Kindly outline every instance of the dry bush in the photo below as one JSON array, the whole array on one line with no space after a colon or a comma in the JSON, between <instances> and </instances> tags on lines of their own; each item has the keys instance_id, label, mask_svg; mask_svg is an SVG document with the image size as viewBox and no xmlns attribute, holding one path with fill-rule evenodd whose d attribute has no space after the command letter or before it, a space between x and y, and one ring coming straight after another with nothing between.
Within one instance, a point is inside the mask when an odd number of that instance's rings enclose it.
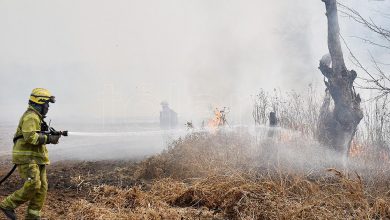
<instances>
[{"instance_id":1,"label":"dry bush","mask_svg":"<svg viewBox=\"0 0 390 220\"><path fill-rule=\"evenodd\" d=\"M175 141L164 151L160 154L149 158L140 163L139 169L136 172L136 178L151 179L169 177L176 179L194 178L216 174L222 174L228 172L233 168L248 166L250 160L254 159L250 154L251 138L241 133L228 133L221 132L216 135L211 135L208 133L195 133Z\"/></svg>"},{"instance_id":2,"label":"dry bush","mask_svg":"<svg viewBox=\"0 0 390 220\"><path fill-rule=\"evenodd\" d=\"M389 165L390 161L390 153L389 149L390 143L390 110L388 104L388 97L387 95L380 99L376 99L373 101L365 104L363 109L364 111L364 116L361 124L360 125L355 138L355 145L353 145L359 154L360 159L364 159L366 161L382 161L388 165Z\"/></svg>"},{"instance_id":3,"label":"dry bush","mask_svg":"<svg viewBox=\"0 0 390 220\"><path fill-rule=\"evenodd\" d=\"M268 116L271 111L275 111L278 121L278 125L284 128L290 129L301 132L304 135L309 135L315 137L316 135L317 127L316 129L319 114L319 110L321 106L321 100L318 95L315 88L310 84L305 93L299 93L295 91L284 92L275 89L273 93L269 93L262 90L255 96L253 101L254 103L252 114L256 125L266 125L269 121Z\"/></svg>"}]
</instances>

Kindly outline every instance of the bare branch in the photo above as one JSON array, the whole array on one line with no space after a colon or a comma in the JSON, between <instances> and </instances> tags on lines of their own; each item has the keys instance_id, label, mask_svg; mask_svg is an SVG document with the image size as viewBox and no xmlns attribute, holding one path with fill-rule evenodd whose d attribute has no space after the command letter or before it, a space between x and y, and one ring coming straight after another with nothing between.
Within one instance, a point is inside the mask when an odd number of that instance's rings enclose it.
<instances>
[{"instance_id":1,"label":"bare branch","mask_svg":"<svg viewBox=\"0 0 390 220\"><path fill-rule=\"evenodd\" d=\"M390 41L390 31L377 25L370 17L369 20L366 19L361 16L360 13L353 9L343 4L338 2L337 4L343 9L339 12L348 17L361 24L373 32L378 34L385 39L385 40Z\"/></svg>"},{"instance_id":2,"label":"bare branch","mask_svg":"<svg viewBox=\"0 0 390 220\"><path fill-rule=\"evenodd\" d=\"M390 49L390 46L383 45L372 41L365 38L360 37L356 36L349 36L352 38L356 38L361 40L366 43L368 43L375 46L381 47L386 49Z\"/></svg>"},{"instance_id":3,"label":"bare branch","mask_svg":"<svg viewBox=\"0 0 390 220\"><path fill-rule=\"evenodd\" d=\"M351 50L344 38L340 35L340 36L344 43L350 54L350 55L356 63L358 67L364 71L371 79L374 84L379 88L384 91L390 91L390 88L388 88L384 87L381 83L380 84L378 78L374 77L373 74L368 71L361 63L356 57Z\"/></svg>"}]
</instances>

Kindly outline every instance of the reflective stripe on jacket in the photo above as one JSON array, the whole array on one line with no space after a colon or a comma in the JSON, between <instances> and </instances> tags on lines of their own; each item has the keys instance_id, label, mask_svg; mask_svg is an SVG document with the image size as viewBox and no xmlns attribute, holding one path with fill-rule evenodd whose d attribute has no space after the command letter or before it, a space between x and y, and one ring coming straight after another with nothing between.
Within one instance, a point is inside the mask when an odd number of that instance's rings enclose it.
<instances>
[{"instance_id":1,"label":"reflective stripe on jacket","mask_svg":"<svg viewBox=\"0 0 390 220\"><path fill-rule=\"evenodd\" d=\"M21 136L24 138L19 138L14 145L12 155L13 163L18 164L49 164L48 152L46 146L38 144L39 135L37 132L41 131L41 123L43 119L42 115L36 110L30 106L27 110L23 115L20 120L14 137Z\"/></svg>"}]
</instances>

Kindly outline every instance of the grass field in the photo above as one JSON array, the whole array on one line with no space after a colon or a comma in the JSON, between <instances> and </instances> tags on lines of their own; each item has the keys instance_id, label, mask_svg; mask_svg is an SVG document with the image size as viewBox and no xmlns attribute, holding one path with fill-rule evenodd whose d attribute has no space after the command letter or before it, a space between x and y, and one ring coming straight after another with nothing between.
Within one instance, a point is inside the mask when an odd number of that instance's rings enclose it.
<instances>
[{"instance_id":1,"label":"grass field","mask_svg":"<svg viewBox=\"0 0 390 220\"><path fill-rule=\"evenodd\" d=\"M331 158L338 156L320 149L313 151L315 143L292 135L288 138L278 138L265 136L258 138L244 133L232 132L220 132L216 134L196 133L173 142L163 153L148 158L140 162L126 161L106 161L86 162L66 161L53 164L48 167L49 187L49 194L44 210L44 217L48 219L384 219L390 216L390 192L388 172L388 163L374 164L363 163L357 159L347 169ZM15 174L7 183L0 188L1 198L21 186L22 182ZM18 216L23 217L24 208L18 208ZM2 166L7 163L3 161Z\"/></svg>"}]
</instances>

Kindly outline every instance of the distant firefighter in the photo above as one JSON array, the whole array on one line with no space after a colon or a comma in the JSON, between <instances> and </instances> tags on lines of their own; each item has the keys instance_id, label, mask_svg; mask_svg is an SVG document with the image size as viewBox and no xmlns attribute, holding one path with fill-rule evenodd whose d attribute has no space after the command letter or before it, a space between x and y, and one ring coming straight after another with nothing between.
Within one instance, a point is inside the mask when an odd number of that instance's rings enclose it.
<instances>
[{"instance_id":1,"label":"distant firefighter","mask_svg":"<svg viewBox=\"0 0 390 220\"><path fill-rule=\"evenodd\" d=\"M169 108L169 104L167 102L163 101L162 103L161 101L162 111L160 111L160 127L163 129L169 129L176 128L178 123L178 120L177 113L173 110Z\"/></svg>"},{"instance_id":2,"label":"distant firefighter","mask_svg":"<svg viewBox=\"0 0 390 220\"><path fill-rule=\"evenodd\" d=\"M277 120L276 113L274 112L270 112L269 117L269 122L271 127L277 126Z\"/></svg>"},{"instance_id":3,"label":"distant firefighter","mask_svg":"<svg viewBox=\"0 0 390 220\"><path fill-rule=\"evenodd\" d=\"M273 129L273 127L277 127L277 120L278 122L276 115L276 113L274 112L270 112L269 117L269 124L271 128L268 131L268 137L273 137L277 136L277 133L275 129Z\"/></svg>"}]
</instances>

